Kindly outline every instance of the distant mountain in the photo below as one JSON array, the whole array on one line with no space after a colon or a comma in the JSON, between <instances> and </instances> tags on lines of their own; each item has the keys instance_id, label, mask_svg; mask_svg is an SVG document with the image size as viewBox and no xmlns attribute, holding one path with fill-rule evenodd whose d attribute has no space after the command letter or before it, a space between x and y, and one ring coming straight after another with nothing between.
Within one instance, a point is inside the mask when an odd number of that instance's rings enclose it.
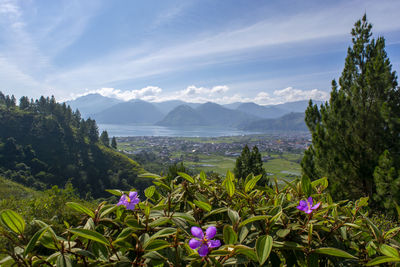
<instances>
[{"instance_id":1,"label":"distant mountain","mask_svg":"<svg viewBox=\"0 0 400 267\"><path fill-rule=\"evenodd\" d=\"M187 105L180 105L168 113L163 119L157 123L157 125L164 126L203 126L207 124L205 119L195 110L189 106Z\"/></svg>"},{"instance_id":2,"label":"distant mountain","mask_svg":"<svg viewBox=\"0 0 400 267\"><path fill-rule=\"evenodd\" d=\"M192 108L195 108L202 104L196 103L190 103L179 100L169 100L171 101L157 102L152 102L152 104L156 106L162 113L167 114L171 111L177 107L181 105L186 105Z\"/></svg>"},{"instance_id":3,"label":"distant mountain","mask_svg":"<svg viewBox=\"0 0 400 267\"><path fill-rule=\"evenodd\" d=\"M288 112L284 109L278 108L275 106L262 106L251 102L247 103L243 103L239 105L236 109L245 113L262 118L277 118L287 113Z\"/></svg>"},{"instance_id":4,"label":"distant mountain","mask_svg":"<svg viewBox=\"0 0 400 267\"><path fill-rule=\"evenodd\" d=\"M301 100L303 101L298 101L283 103L284 104L273 105L273 107L280 109L285 110L288 112L305 112L305 111L308 106L309 100ZM325 102L323 101L313 100L313 104L317 104L318 106L323 103ZM271 106L267 106L265 107L269 107Z\"/></svg>"},{"instance_id":5,"label":"distant mountain","mask_svg":"<svg viewBox=\"0 0 400 267\"><path fill-rule=\"evenodd\" d=\"M298 113L296 112L304 113L308 105L309 100L304 100L302 101L297 101L274 105L259 105L252 102L245 103L241 103L236 109L245 113L267 119L272 118L278 118L286 114L293 112ZM313 103L319 105L324 101L315 101L314 99Z\"/></svg>"},{"instance_id":6,"label":"distant mountain","mask_svg":"<svg viewBox=\"0 0 400 267\"><path fill-rule=\"evenodd\" d=\"M215 103L207 102L194 109L186 105L179 106L166 115L164 119L156 124L166 126L212 126L231 127L235 127L247 121L251 121L260 119L261 118L250 115L244 113L240 111L234 110L229 109Z\"/></svg>"},{"instance_id":7,"label":"distant mountain","mask_svg":"<svg viewBox=\"0 0 400 267\"><path fill-rule=\"evenodd\" d=\"M123 101L113 98L105 97L99 94L89 94L78 98L74 100L64 102L68 105L71 106L72 110L74 110L78 109L83 117L87 118L92 115L98 113L119 103L122 103Z\"/></svg>"},{"instance_id":8,"label":"distant mountain","mask_svg":"<svg viewBox=\"0 0 400 267\"><path fill-rule=\"evenodd\" d=\"M259 119L258 117L244 113L240 111L228 109L218 104L210 102L208 102L201 105L196 109L207 122L208 125L217 126L226 126L235 127L246 121L251 121Z\"/></svg>"},{"instance_id":9,"label":"distant mountain","mask_svg":"<svg viewBox=\"0 0 400 267\"><path fill-rule=\"evenodd\" d=\"M221 105L224 107L230 109L236 109L242 104L244 103L242 102L235 102L233 103Z\"/></svg>"},{"instance_id":10,"label":"distant mountain","mask_svg":"<svg viewBox=\"0 0 400 267\"><path fill-rule=\"evenodd\" d=\"M162 112L154 105L148 102L138 100L123 102L115 105L96 114L92 117L99 123L120 124L139 123L154 123L161 120L164 116Z\"/></svg>"},{"instance_id":11,"label":"distant mountain","mask_svg":"<svg viewBox=\"0 0 400 267\"><path fill-rule=\"evenodd\" d=\"M249 122L243 124L239 126L240 129L250 131L259 131L263 132L270 131L308 131L307 127L304 121L305 116L304 112L294 113L293 112L276 119L266 119Z\"/></svg>"}]
</instances>

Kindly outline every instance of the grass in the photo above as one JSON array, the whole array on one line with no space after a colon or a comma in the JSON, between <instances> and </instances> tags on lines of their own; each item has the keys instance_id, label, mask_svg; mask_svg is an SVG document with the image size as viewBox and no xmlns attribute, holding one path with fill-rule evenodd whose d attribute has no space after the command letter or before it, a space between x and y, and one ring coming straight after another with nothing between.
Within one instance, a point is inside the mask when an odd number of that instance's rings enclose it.
<instances>
[{"instance_id":1,"label":"grass","mask_svg":"<svg viewBox=\"0 0 400 267\"><path fill-rule=\"evenodd\" d=\"M297 176L301 175L301 169L300 164L296 162L300 160L302 156L301 154L285 153L281 155L271 155L273 158L262 164L271 177L275 177L281 179L291 180ZM228 157L217 155L199 155L199 162L183 161L186 166L207 172L208 171L212 171L224 175L226 174L227 170L233 171L235 166L236 158L232 157Z\"/></svg>"}]
</instances>

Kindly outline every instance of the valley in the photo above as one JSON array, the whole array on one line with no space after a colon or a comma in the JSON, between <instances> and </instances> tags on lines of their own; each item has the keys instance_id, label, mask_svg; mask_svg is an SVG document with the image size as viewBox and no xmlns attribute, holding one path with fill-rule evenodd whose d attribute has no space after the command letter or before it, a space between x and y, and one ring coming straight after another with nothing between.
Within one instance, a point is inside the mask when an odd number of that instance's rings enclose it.
<instances>
[{"instance_id":1,"label":"valley","mask_svg":"<svg viewBox=\"0 0 400 267\"><path fill-rule=\"evenodd\" d=\"M118 146L119 150L138 162L148 171L158 173L163 170L160 166L165 167L182 162L192 173L197 173L201 171L210 172L214 172L221 175L225 175L228 170L234 170L236 159L240 154L243 148L246 144L250 147L257 146L262 155L263 165L270 177L274 177L281 179L291 180L295 177L301 174L300 164L304 151L310 143L310 138L309 134L300 132L292 133L283 133L235 136L211 137L171 137L151 136L121 137L117 138Z\"/></svg>"}]
</instances>

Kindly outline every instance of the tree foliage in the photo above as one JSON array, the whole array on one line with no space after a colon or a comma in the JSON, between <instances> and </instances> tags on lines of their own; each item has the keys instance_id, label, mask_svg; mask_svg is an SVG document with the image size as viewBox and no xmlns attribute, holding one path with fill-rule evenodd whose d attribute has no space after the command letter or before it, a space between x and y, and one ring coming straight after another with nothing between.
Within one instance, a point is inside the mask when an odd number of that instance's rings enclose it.
<instances>
[{"instance_id":1,"label":"tree foliage","mask_svg":"<svg viewBox=\"0 0 400 267\"><path fill-rule=\"evenodd\" d=\"M362 19L356 22L352 32L352 45L348 50L344 68L338 84L333 80L330 100L319 108L310 101L305 120L312 135L312 144L306 152L302 162L303 174L311 179L325 176L329 179L332 196L337 199L342 199L346 198L355 199L365 195L372 197L376 194L381 179L374 179L374 173L379 163L379 159L387 149L392 159L395 170L400 166L398 157L400 146L399 142L400 126L399 122L400 112L400 93L397 84L397 78L385 51L385 41L383 37L371 38L371 31L372 27L365 15ZM377 201L375 205L382 205ZM380 197L385 197L380 193Z\"/></svg>"},{"instance_id":2,"label":"tree foliage","mask_svg":"<svg viewBox=\"0 0 400 267\"><path fill-rule=\"evenodd\" d=\"M248 175L252 174L255 176L262 175L262 179L260 180L260 184L268 184L265 168L264 170L263 165L261 154L259 151L257 146L253 147L251 152L246 144L240 155L236 160L234 171L235 176L241 179L246 179Z\"/></svg>"},{"instance_id":3,"label":"tree foliage","mask_svg":"<svg viewBox=\"0 0 400 267\"><path fill-rule=\"evenodd\" d=\"M134 161L112 149L99 145L98 127L93 119L82 120L79 111L73 112L69 106L57 103L54 97L41 97L37 100L30 100L26 97L20 98L20 106L14 106L13 98L0 93L0 174L4 177L31 187L42 189L55 185L63 187L69 180L82 196L90 195L94 197L103 196L106 188L112 188L116 187L128 190L133 186L143 190L146 182L138 178L138 174L144 170ZM106 146L108 137L103 133L101 142Z\"/></svg>"}]
</instances>

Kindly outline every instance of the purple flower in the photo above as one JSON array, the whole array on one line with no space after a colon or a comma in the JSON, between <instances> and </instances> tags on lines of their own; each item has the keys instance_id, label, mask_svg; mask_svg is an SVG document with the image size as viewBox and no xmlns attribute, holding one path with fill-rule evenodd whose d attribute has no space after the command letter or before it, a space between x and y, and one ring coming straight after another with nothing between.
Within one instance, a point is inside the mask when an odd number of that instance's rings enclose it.
<instances>
[{"instance_id":1,"label":"purple flower","mask_svg":"<svg viewBox=\"0 0 400 267\"><path fill-rule=\"evenodd\" d=\"M191 249L195 249L199 248L198 251L199 256L204 257L209 253L209 248L215 248L221 246L220 240L211 240L215 236L217 231L216 227L212 226L206 230L205 235L203 233L202 229L199 227L192 227L191 230L192 235L197 238L193 238L189 241L189 245Z\"/></svg>"},{"instance_id":2,"label":"purple flower","mask_svg":"<svg viewBox=\"0 0 400 267\"><path fill-rule=\"evenodd\" d=\"M302 200L300 202L298 207L297 205L297 209L298 209L305 212L305 213L310 214L311 212L319 207L321 203L319 202L315 205L313 207L313 201L312 197L310 197L306 200L308 201Z\"/></svg>"},{"instance_id":3,"label":"purple flower","mask_svg":"<svg viewBox=\"0 0 400 267\"><path fill-rule=\"evenodd\" d=\"M140 201L138 197L137 196L137 192L131 192L130 191L129 196L126 196L124 193L121 197L118 203L117 202L118 207L119 205L123 205L129 210L133 210L135 209L135 205L139 203Z\"/></svg>"}]
</instances>

